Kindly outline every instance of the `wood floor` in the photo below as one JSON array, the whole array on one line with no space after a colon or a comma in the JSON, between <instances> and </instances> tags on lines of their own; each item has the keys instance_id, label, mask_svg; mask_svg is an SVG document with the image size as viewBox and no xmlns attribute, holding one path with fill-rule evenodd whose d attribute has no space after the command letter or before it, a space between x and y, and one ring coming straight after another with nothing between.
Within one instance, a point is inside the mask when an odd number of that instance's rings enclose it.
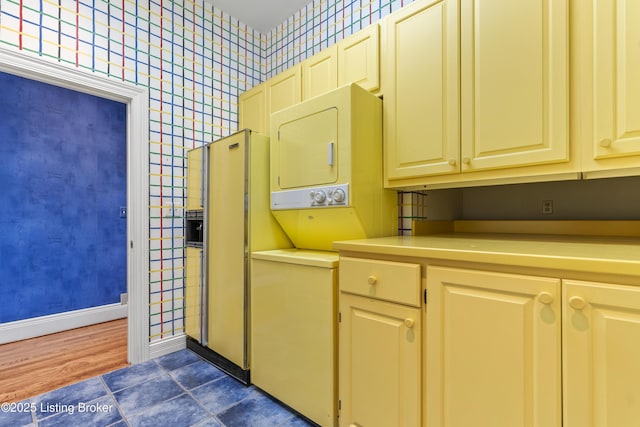
<instances>
[{"instance_id":1,"label":"wood floor","mask_svg":"<svg viewBox=\"0 0 640 427\"><path fill-rule=\"evenodd\" d=\"M117 320L17 342L0 345L0 402L15 402L83 380L127 366L127 319Z\"/></svg>"}]
</instances>

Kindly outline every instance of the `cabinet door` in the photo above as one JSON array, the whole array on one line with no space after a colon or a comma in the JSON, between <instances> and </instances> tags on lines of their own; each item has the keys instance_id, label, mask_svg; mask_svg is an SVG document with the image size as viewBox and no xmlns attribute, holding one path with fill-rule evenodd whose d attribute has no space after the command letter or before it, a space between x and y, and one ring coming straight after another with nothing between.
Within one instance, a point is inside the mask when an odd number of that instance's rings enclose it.
<instances>
[{"instance_id":1,"label":"cabinet door","mask_svg":"<svg viewBox=\"0 0 640 427\"><path fill-rule=\"evenodd\" d=\"M406 427L419 426L421 410L420 387L421 328L420 309L352 295L347 293L340 293L339 358L339 373L340 427L355 426L377 427L400 426Z\"/></svg>"},{"instance_id":2,"label":"cabinet door","mask_svg":"<svg viewBox=\"0 0 640 427\"><path fill-rule=\"evenodd\" d=\"M261 84L243 93L239 97L239 130L248 129L269 136L269 115L267 111L267 92L265 84Z\"/></svg>"},{"instance_id":3,"label":"cabinet door","mask_svg":"<svg viewBox=\"0 0 640 427\"><path fill-rule=\"evenodd\" d=\"M459 172L459 47L458 6L455 0L439 1L418 1L387 17L382 26L383 50L383 64L382 85L384 89L383 117L385 160L385 174L387 180Z\"/></svg>"},{"instance_id":4,"label":"cabinet door","mask_svg":"<svg viewBox=\"0 0 640 427\"><path fill-rule=\"evenodd\" d=\"M338 63L338 87L350 83L356 83L365 89L375 93L379 87L379 26L377 23L367 27L338 43L337 47Z\"/></svg>"},{"instance_id":5,"label":"cabinet door","mask_svg":"<svg viewBox=\"0 0 640 427\"><path fill-rule=\"evenodd\" d=\"M637 426L640 418L640 288L636 287L565 280L564 285L563 328L564 385L564 427L606 426L627 427Z\"/></svg>"},{"instance_id":6,"label":"cabinet door","mask_svg":"<svg viewBox=\"0 0 640 427\"><path fill-rule=\"evenodd\" d=\"M298 411L321 426L334 427L337 413L336 366L336 324L337 270L333 268L294 264L283 258L282 262L278 262L256 259L252 259L251 306L251 382Z\"/></svg>"},{"instance_id":7,"label":"cabinet door","mask_svg":"<svg viewBox=\"0 0 640 427\"><path fill-rule=\"evenodd\" d=\"M638 168L640 152L640 78L640 24L640 3L636 0L597 0L592 2L593 8L592 46L589 46L593 52L593 87L584 89L593 93L593 136L586 152L585 161L589 169L612 168ZM610 160L617 158L615 162Z\"/></svg>"},{"instance_id":8,"label":"cabinet door","mask_svg":"<svg viewBox=\"0 0 640 427\"><path fill-rule=\"evenodd\" d=\"M269 118L272 113L301 102L302 98L301 93L302 89L301 84L301 76L300 65L296 65L280 73L266 82L267 88L267 117Z\"/></svg>"},{"instance_id":9,"label":"cabinet door","mask_svg":"<svg viewBox=\"0 0 640 427\"><path fill-rule=\"evenodd\" d=\"M561 162L569 160L568 73L568 0L461 0L461 110L462 170L467 171Z\"/></svg>"},{"instance_id":10,"label":"cabinet door","mask_svg":"<svg viewBox=\"0 0 640 427\"><path fill-rule=\"evenodd\" d=\"M429 266L427 270L427 289L425 359L425 405L427 426L445 427L480 426L492 427L535 426L544 427L561 425L560 284L559 279Z\"/></svg>"},{"instance_id":11,"label":"cabinet door","mask_svg":"<svg viewBox=\"0 0 640 427\"><path fill-rule=\"evenodd\" d=\"M203 250L199 248L186 247L185 272L185 333L189 336L199 341L202 337L201 330L201 291L202 293L201 284L204 278L203 273Z\"/></svg>"},{"instance_id":12,"label":"cabinet door","mask_svg":"<svg viewBox=\"0 0 640 427\"><path fill-rule=\"evenodd\" d=\"M308 99L327 92L338 87L338 82L337 76L338 68L337 49L335 44L303 62L302 67L303 91L303 99Z\"/></svg>"},{"instance_id":13,"label":"cabinet door","mask_svg":"<svg viewBox=\"0 0 640 427\"><path fill-rule=\"evenodd\" d=\"M203 186L202 178L203 178L203 148L198 148L187 151L187 210L199 210L203 209L204 200L204 196L202 192Z\"/></svg>"}]
</instances>

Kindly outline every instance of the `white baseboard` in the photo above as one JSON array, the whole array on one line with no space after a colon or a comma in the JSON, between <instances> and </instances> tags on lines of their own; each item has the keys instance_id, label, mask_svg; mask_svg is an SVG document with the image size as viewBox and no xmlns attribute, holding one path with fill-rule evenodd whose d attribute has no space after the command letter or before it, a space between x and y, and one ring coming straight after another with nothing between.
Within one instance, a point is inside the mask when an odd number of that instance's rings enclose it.
<instances>
[{"instance_id":1,"label":"white baseboard","mask_svg":"<svg viewBox=\"0 0 640 427\"><path fill-rule=\"evenodd\" d=\"M128 310L127 306L119 303L61 313L0 324L0 344L12 342L90 325L127 317Z\"/></svg>"},{"instance_id":2,"label":"white baseboard","mask_svg":"<svg viewBox=\"0 0 640 427\"><path fill-rule=\"evenodd\" d=\"M153 342L149 344L149 355L151 359L165 355L186 348L186 335L182 334L174 337L163 339L159 341Z\"/></svg>"}]
</instances>

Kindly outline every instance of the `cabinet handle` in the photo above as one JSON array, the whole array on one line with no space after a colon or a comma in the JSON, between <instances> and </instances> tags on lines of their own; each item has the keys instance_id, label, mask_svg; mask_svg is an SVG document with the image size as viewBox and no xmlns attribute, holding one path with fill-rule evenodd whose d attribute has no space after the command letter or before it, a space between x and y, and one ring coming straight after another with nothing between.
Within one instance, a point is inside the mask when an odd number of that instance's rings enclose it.
<instances>
[{"instance_id":1,"label":"cabinet handle","mask_svg":"<svg viewBox=\"0 0 640 427\"><path fill-rule=\"evenodd\" d=\"M612 140L607 138L606 139L602 139L599 143L600 146L604 148L609 148L612 144Z\"/></svg>"},{"instance_id":2,"label":"cabinet handle","mask_svg":"<svg viewBox=\"0 0 640 427\"><path fill-rule=\"evenodd\" d=\"M463 163L468 165L471 162L469 157L464 157L462 161Z\"/></svg>"},{"instance_id":3,"label":"cabinet handle","mask_svg":"<svg viewBox=\"0 0 640 427\"><path fill-rule=\"evenodd\" d=\"M451 166L455 166L457 162L455 159L450 159L448 162L449 165Z\"/></svg>"},{"instance_id":4,"label":"cabinet handle","mask_svg":"<svg viewBox=\"0 0 640 427\"><path fill-rule=\"evenodd\" d=\"M551 293L544 291L546 292L543 292L539 293L537 297L539 302L546 305L551 305L549 304L553 303L554 299L553 295Z\"/></svg>"},{"instance_id":5,"label":"cabinet handle","mask_svg":"<svg viewBox=\"0 0 640 427\"><path fill-rule=\"evenodd\" d=\"M410 329L413 328L415 322L414 321L412 318L406 318L404 321L405 326Z\"/></svg>"},{"instance_id":6,"label":"cabinet handle","mask_svg":"<svg viewBox=\"0 0 640 427\"><path fill-rule=\"evenodd\" d=\"M374 276L372 275L368 277L368 283L371 285L375 285L377 282L377 278Z\"/></svg>"},{"instance_id":7,"label":"cabinet handle","mask_svg":"<svg viewBox=\"0 0 640 427\"><path fill-rule=\"evenodd\" d=\"M581 310L585 308L587 304L585 300L581 297L577 296L572 296L574 297L569 298L569 306L576 310Z\"/></svg>"}]
</instances>

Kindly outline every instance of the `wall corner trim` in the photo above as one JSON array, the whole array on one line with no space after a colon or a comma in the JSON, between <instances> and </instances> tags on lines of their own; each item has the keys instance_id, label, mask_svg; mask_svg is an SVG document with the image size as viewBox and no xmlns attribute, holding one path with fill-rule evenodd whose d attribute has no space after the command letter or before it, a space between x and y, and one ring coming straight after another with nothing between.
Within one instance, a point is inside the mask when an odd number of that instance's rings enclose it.
<instances>
[{"instance_id":1,"label":"wall corner trim","mask_svg":"<svg viewBox=\"0 0 640 427\"><path fill-rule=\"evenodd\" d=\"M186 335L182 334L150 343L149 348L150 359L156 358L186 348Z\"/></svg>"}]
</instances>

